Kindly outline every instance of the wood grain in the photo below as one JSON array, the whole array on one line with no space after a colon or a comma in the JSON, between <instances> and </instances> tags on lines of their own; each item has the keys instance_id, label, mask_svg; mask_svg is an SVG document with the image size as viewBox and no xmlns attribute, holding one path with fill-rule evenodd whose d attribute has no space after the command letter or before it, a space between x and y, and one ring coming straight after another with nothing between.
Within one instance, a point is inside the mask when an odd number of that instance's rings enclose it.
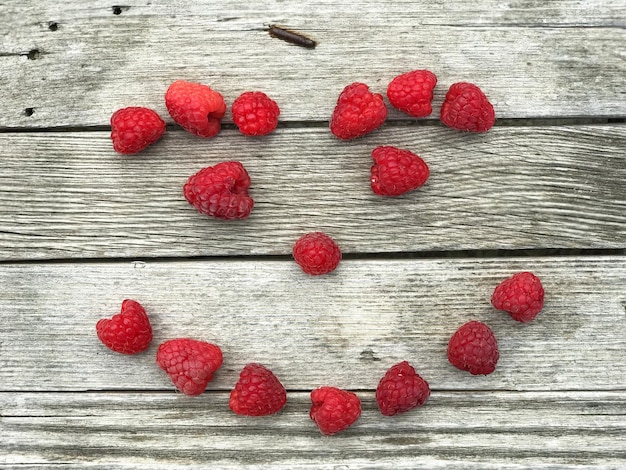
<instances>
[{"instance_id":1,"label":"wood grain","mask_svg":"<svg viewBox=\"0 0 626 470\"><path fill-rule=\"evenodd\" d=\"M626 289L626 257L554 258L417 260L344 260L336 271L326 276L313 277L303 274L293 261L214 261L3 265L0 270L0 391L173 390L171 382L153 362L157 347L163 340L189 336L216 343L224 350L224 365L208 389L230 390L246 362L261 362L273 369L289 390L307 390L326 384L349 388L374 390L382 374L392 365L405 359L412 362L435 390L622 390L626 388ZM470 318L488 322L498 338L501 356L496 373L480 378L456 370L447 363L446 348L450 335ZM154 342L145 353L130 358L112 352L99 343L95 334L96 320L118 313L123 298L133 298L145 306L153 322ZM520 324L488 303L493 289L501 280L520 270L531 270L541 278L547 293L544 310L532 324Z\"/></svg>"},{"instance_id":2,"label":"wood grain","mask_svg":"<svg viewBox=\"0 0 626 470\"><path fill-rule=\"evenodd\" d=\"M3 169L0 178L0 259L18 259L232 255L290 255L293 242L306 231L321 230L336 238L344 253L413 252L436 250L551 248L626 248L626 194L623 183L626 179L626 125L601 126L496 128L485 135L470 135L443 128L412 126L387 126L365 138L349 143L334 140L326 128L282 129L264 139L249 139L234 131L225 131L209 142L184 132L168 132L163 140L135 158L115 155L107 132L14 134L0 134ZM182 186L192 173L223 160L240 160L252 176L251 194L257 205L246 221L223 222L198 214L182 197ZM425 159L431 170L430 180L419 190L397 198L376 197L368 186L372 149L381 143L411 149Z\"/></svg>"},{"instance_id":3,"label":"wood grain","mask_svg":"<svg viewBox=\"0 0 626 470\"><path fill-rule=\"evenodd\" d=\"M282 121L328 121L340 91L348 84L360 80L383 94L390 79L402 72L423 67L434 71L439 79L433 107L438 110L448 87L456 81L473 81L486 91L500 118L569 117L626 117L626 101L623 94L626 72L623 50L626 9L621 0L609 6L599 1L515 2L478 1L469 6L446 0L434 6L429 2L363 2L347 5L323 1L289 5L279 1L244 5L235 0L224 2L141 2L126 4L116 16L108 3L65 1L62 10L14 0L3 5L6 16L14 19L0 41L0 62L3 72L1 128L37 128L108 125L111 114L118 108L135 105L150 106L169 118L162 98L169 84L178 78L203 82L221 91L229 104L244 90L263 89L280 104ZM305 33L320 44L313 52L269 37L267 26L276 23ZM390 119L407 119L406 115L391 109ZM436 111L429 119L437 119Z\"/></svg>"},{"instance_id":4,"label":"wood grain","mask_svg":"<svg viewBox=\"0 0 626 470\"><path fill-rule=\"evenodd\" d=\"M307 393L290 393L286 407L277 415L261 418L238 417L228 410L228 393L213 393L190 399L172 394L150 393L130 393L0 394L2 418L0 458L22 468L103 468L110 469L137 468L168 469L175 468L370 469L374 468L501 469L537 468L542 469L620 468L626 460L626 424L624 420L626 397L624 392L564 392L554 393L474 392L461 394L435 391L423 407L392 418L384 417L378 412L372 392L358 392L363 404L362 416L351 428L336 436L322 437L308 416L310 401Z\"/></svg>"}]
</instances>

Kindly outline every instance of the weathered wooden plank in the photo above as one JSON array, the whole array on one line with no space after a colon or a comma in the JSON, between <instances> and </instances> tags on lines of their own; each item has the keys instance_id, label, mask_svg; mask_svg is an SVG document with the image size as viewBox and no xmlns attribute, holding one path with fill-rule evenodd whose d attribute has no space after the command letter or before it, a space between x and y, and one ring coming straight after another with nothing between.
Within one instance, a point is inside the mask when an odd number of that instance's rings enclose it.
<instances>
[{"instance_id":1,"label":"weathered wooden plank","mask_svg":"<svg viewBox=\"0 0 626 470\"><path fill-rule=\"evenodd\" d=\"M624 392L575 392L541 393L487 392L450 393L435 391L423 408L391 418L382 417L377 410L372 392L358 392L363 404L363 414L354 426L337 436L323 438L308 417L309 393L290 393L287 405L277 416L254 419L236 416L227 408L228 393L216 393L190 399L171 394L139 393L0 394L2 418L0 458L22 469L57 463L60 468L208 468L317 468L321 469L426 468L518 469L523 468L620 468L626 461L626 423L624 419L626 396Z\"/></svg>"},{"instance_id":2,"label":"weathered wooden plank","mask_svg":"<svg viewBox=\"0 0 626 470\"><path fill-rule=\"evenodd\" d=\"M290 390L307 390L327 383L354 389L374 389L388 366L409 359L434 389L445 390L622 390L626 388L626 289L626 257L573 258L463 259L344 260L333 274L317 277L305 276L293 261L216 261L0 265L0 391L173 390L170 380L153 363L158 343L170 338L190 336L218 343L225 353L224 365L208 389L231 390L245 362L261 362L272 368ZM155 341L145 353L130 358L108 351L95 337L96 320L116 313L124 298L133 298L146 306L153 323ZM474 377L453 368L446 360L447 341L458 326L472 318L488 322L499 339L501 357L496 372L486 377ZM545 309L532 324L515 323L507 314L493 310L488 299L499 281L520 270L532 270L542 279L547 293Z\"/></svg>"},{"instance_id":3,"label":"weathered wooden plank","mask_svg":"<svg viewBox=\"0 0 626 470\"><path fill-rule=\"evenodd\" d=\"M436 250L548 248L626 248L626 155L626 125L605 126L499 128L479 137L442 128L415 126L388 126L360 140L348 143L334 140L327 129L283 129L264 139L247 139L234 131L225 131L209 143L184 132L171 132L140 156L123 158L113 152L107 132L65 133L1 134L0 143L3 164L0 180L0 258L17 259L275 254L290 254L293 243L304 232L323 229L336 238L345 253L425 251ZM230 158L242 161L252 177L251 193L257 205L246 221L226 222L208 218L196 212L182 197L182 186L190 175L202 168ZM425 187L399 198L383 198L373 194L368 184L372 149L379 144L393 144L417 152L430 164L431 176Z\"/></svg>"},{"instance_id":4,"label":"weathered wooden plank","mask_svg":"<svg viewBox=\"0 0 626 470\"><path fill-rule=\"evenodd\" d=\"M163 95L171 81L182 78L206 83L221 91L229 104L244 90L261 88L280 103L283 121L328 121L341 88L354 81L364 81L381 93L396 74L416 68L430 68L440 77L434 103L437 110L449 85L455 81L470 80L484 87L501 118L557 117L625 117L626 101L623 94L626 72L623 50L626 3L590 1L528 2L498 2L494 0L459 6L457 2L393 2L363 1L359 5L319 2L285 5L284 1L242 6L239 2L183 2L172 7L171 2L129 3L115 16L110 5L97 2L65 2L62 13L55 4L45 7L15 0L4 5L7 20L0 46L3 85L0 89L4 112L0 116L0 128L107 125L111 114L118 108L137 104L153 107L166 117ZM270 37L266 30L269 23L279 23L311 35L320 45L314 50L305 50ZM407 115L391 110L390 119L406 119Z\"/></svg>"}]
</instances>

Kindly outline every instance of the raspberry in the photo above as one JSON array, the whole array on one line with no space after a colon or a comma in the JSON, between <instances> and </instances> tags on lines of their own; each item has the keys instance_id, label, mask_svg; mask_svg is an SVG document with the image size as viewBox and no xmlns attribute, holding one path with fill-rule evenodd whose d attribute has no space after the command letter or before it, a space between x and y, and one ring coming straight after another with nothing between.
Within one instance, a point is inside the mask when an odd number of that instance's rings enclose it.
<instances>
[{"instance_id":1,"label":"raspberry","mask_svg":"<svg viewBox=\"0 0 626 470\"><path fill-rule=\"evenodd\" d=\"M166 124L156 112L148 108L142 107L127 107L116 111L111 117L110 122L112 130L111 134L114 150L121 154L135 154L140 152L161 138L166 129Z\"/></svg>"},{"instance_id":2,"label":"raspberry","mask_svg":"<svg viewBox=\"0 0 626 470\"><path fill-rule=\"evenodd\" d=\"M447 126L455 129L473 132L486 132L495 124L495 113L494 108L480 88L473 84L465 82L459 82L452 85L449 89L441 108L440 117L442 122Z\"/></svg>"},{"instance_id":3,"label":"raspberry","mask_svg":"<svg viewBox=\"0 0 626 470\"><path fill-rule=\"evenodd\" d=\"M206 167L190 177L183 188L184 198L201 213L205 215L227 220L248 218L255 202L248 194L248 189L251 183L250 178L246 170L240 162L229 161L219 163L212 167Z\"/></svg>"},{"instance_id":4,"label":"raspberry","mask_svg":"<svg viewBox=\"0 0 626 470\"><path fill-rule=\"evenodd\" d=\"M265 93L259 92L245 92L238 97L233 103L232 108L232 116L234 122L242 133L249 136L256 136L265 135L273 131L277 127L280 110L276 102L269 98Z\"/></svg>"},{"instance_id":5,"label":"raspberry","mask_svg":"<svg viewBox=\"0 0 626 470\"><path fill-rule=\"evenodd\" d=\"M213 378L213 374L220 368L223 360L222 351L217 345L188 338L180 338L164 342L159 346L156 357L156 364L168 374L173 383L179 391L189 396L195 396L202 393Z\"/></svg>"},{"instance_id":6,"label":"raspberry","mask_svg":"<svg viewBox=\"0 0 626 470\"><path fill-rule=\"evenodd\" d=\"M414 117L422 117L430 115L432 111L433 90L437 82L436 76L431 72L427 70L416 70L399 75L394 78L387 87L387 96L391 104L396 108Z\"/></svg>"},{"instance_id":7,"label":"raspberry","mask_svg":"<svg viewBox=\"0 0 626 470\"><path fill-rule=\"evenodd\" d=\"M190 133L207 138L215 136L220 130L221 126L220 122L226 111L226 105L221 94L207 86L202 84L178 80L170 85L165 95L166 106L173 120Z\"/></svg>"},{"instance_id":8,"label":"raspberry","mask_svg":"<svg viewBox=\"0 0 626 470\"><path fill-rule=\"evenodd\" d=\"M368 133L381 126L384 122L387 116L388 111L384 103L382 95L373 93L369 91L369 87L365 84L356 82L346 86L340 95L330 121L330 129L332 134L341 139L348 140L363 136Z\"/></svg>"},{"instance_id":9,"label":"raspberry","mask_svg":"<svg viewBox=\"0 0 626 470\"><path fill-rule=\"evenodd\" d=\"M340 248L332 238L321 232L311 232L300 237L293 246L293 256L296 262L305 273L312 275L320 275L328 273L334 270L338 265L342 257Z\"/></svg>"},{"instance_id":10,"label":"raspberry","mask_svg":"<svg viewBox=\"0 0 626 470\"><path fill-rule=\"evenodd\" d=\"M544 296L544 291L540 279L530 272L519 272L501 282L495 289L491 298L491 303L496 309L508 312L513 319L520 322L531 322L543 308Z\"/></svg>"},{"instance_id":11,"label":"raspberry","mask_svg":"<svg viewBox=\"0 0 626 470\"><path fill-rule=\"evenodd\" d=\"M113 351L125 354L135 354L147 349L152 340L152 328L144 307L134 300L127 299L122 302L121 311L110 319L101 319L97 322L96 327L97 336L104 345Z\"/></svg>"},{"instance_id":12,"label":"raspberry","mask_svg":"<svg viewBox=\"0 0 626 470\"><path fill-rule=\"evenodd\" d=\"M251 363L245 366L241 372L239 379L231 393L229 402L229 406L232 411L239 415L258 416L269 415L280 411L286 403L287 397L285 388L275 375L268 369L261 364Z\"/></svg>"},{"instance_id":13,"label":"raspberry","mask_svg":"<svg viewBox=\"0 0 626 470\"><path fill-rule=\"evenodd\" d=\"M310 418L313 419L323 435L331 435L339 432L349 427L360 417L361 411L361 404L359 399L356 394L348 391L333 387L324 386L316 389L311 392L311 397L312 405L310 411Z\"/></svg>"},{"instance_id":14,"label":"raspberry","mask_svg":"<svg viewBox=\"0 0 626 470\"><path fill-rule=\"evenodd\" d=\"M372 190L376 194L384 196L398 196L416 189L424 184L429 176L429 168L425 162L417 155L409 151L390 146L378 146L372 152L372 157L375 163L371 168L371 174L370 181Z\"/></svg>"},{"instance_id":15,"label":"raspberry","mask_svg":"<svg viewBox=\"0 0 626 470\"><path fill-rule=\"evenodd\" d=\"M378 406L382 414L386 416L391 416L408 411L424 404L430 395L430 389L427 382L415 372L415 370L406 360L391 367L386 373L380 381L376 390L376 398Z\"/></svg>"},{"instance_id":16,"label":"raspberry","mask_svg":"<svg viewBox=\"0 0 626 470\"><path fill-rule=\"evenodd\" d=\"M488 375L494 371L499 357L498 345L494 333L485 323L474 320L463 324L452 336L448 345L448 361L457 368L461 370L469 371L473 375Z\"/></svg>"}]
</instances>

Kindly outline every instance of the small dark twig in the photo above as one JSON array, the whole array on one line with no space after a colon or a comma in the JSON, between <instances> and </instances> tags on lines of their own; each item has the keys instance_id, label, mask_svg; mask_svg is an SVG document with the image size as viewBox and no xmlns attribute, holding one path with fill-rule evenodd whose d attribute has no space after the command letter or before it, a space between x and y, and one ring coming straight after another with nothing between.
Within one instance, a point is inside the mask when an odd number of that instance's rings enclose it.
<instances>
[{"instance_id":1,"label":"small dark twig","mask_svg":"<svg viewBox=\"0 0 626 470\"><path fill-rule=\"evenodd\" d=\"M271 36L278 39L303 47L310 49L315 49L317 42L299 33L282 28L275 25L270 25L268 31Z\"/></svg>"}]
</instances>

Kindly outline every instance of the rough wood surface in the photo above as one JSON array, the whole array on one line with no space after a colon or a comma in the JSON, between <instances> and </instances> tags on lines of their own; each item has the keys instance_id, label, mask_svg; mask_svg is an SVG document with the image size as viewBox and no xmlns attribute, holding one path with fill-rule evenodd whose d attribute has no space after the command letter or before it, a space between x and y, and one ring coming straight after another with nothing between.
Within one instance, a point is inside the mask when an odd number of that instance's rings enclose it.
<instances>
[{"instance_id":1,"label":"rough wood surface","mask_svg":"<svg viewBox=\"0 0 626 470\"><path fill-rule=\"evenodd\" d=\"M553 248L626 248L626 125L600 126L498 128L483 136L469 135L442 128L415 126L387 126L358 141L346 143L335 140L326 128L283 129L264 139L247 139L235 131L224 131L210 143L184 132L171 132L140 156L124 157L114 154L107 132L8 134L0 134L3 167L0 178L0 258L5 259L290 254L294 241L306 231L323 230L335 237L345 253L397 252L439 250ZM205 166L232 159L242 161L251 175L255 208L247 221L224 222L198 214L182 197L182 186L189 176ZM373 194L368 183L372 148L383 143L411 149L422 156L432 169L429 181L419 190L397 198L383 198Z\"/></svg>"},{"instance_id":2,"label":"rough wood surface","mask_svg":"<svg viewBox=\"0 0 626 470\"><path fill-rule=\"evenodd\" d=\"M0 379L0 391L173 390L168 378L153 363L158 344L167 339L190 336L217 343L224 350L225 362L209 389L230 390L245 362L262 362L274 370L290 390L309 390L325 383L355 389L374 389L388 367L403 360L411 360L436 390L626 390L626 257L575 258L561 257L537 259L379 260L344 260L333 274L317 277L305 276L293 261L207 261L127 263L79 263L8 265L0 266ZM446 362L446 344L456 328L472 318L487 322L498 336L501 355L497 371L485 378L459 372ZM99 343L95 334L96 320L118 313L123 298L132 298L144 304L153 321L154 344L144 353L132 358L112 353ZM520 324L488 303L495 284L521 269L534 271L542 280L547 293L544 310L532 324Z\"/></svg>"},{"instance_id":3,"label":"rough wood surface","mask_svg":"<svg viewBox=\"0 0 626 470\"><path fill-rule=\"evenodd\" d=\"M289 393L287 406L276 416L260 418L238 417L228 410L228 393L213 393L190 399L172 394L132 393L0 394L2 448L0 457L22 468L31 468L61 461L67 463L54 468L104 468L108 469L139 468L161 469L182 468L361 469L388 468L491 469L620 468L626 460L626 392L569 392L547 393L485 392L450 393L434 391L424 406L407 414L385 419L378 413L372 392L359 391L363 406L362 416L352 428L342 434L329 438L322 437L308 417L309 393Z\"/></svg>"},{"instance_id":4,"label":"rough wood surface","mask_svg":"<svg viewBox=\"0 0 626 470\"><path fill-rule=\"evenodd\" d=\"M624 44L626 19L625 0L611 2L611 6L599 1L515 2L483 1L463 6L456 2L365 2L340 5L335 2L245 2L234 0L223 2L127 2L118 10L100 2L67 1L60 8L14 0L1 5L10 21L0 42L0 65L2 73L0 128L108 125L111 114L118 108L133 105L151 106L168 118L162 97L170 82L180 78L206 83L221 91L229 104L245 89L262 89L280 103L283 121L328 121L341 88L354 81L367 82L375 91L384 92L389 81L399 73L421 67L433 70L439 78L434 105L437 110L450 83L469 80L483 87L494 104L499 118L560 117L622 117L626 116ZM303 49L269 37L266 26L275 22L302 32L320 42L315 50ZM406 115L393 111L389 119L406 119Z\"/></svg>"}]
</instances>

